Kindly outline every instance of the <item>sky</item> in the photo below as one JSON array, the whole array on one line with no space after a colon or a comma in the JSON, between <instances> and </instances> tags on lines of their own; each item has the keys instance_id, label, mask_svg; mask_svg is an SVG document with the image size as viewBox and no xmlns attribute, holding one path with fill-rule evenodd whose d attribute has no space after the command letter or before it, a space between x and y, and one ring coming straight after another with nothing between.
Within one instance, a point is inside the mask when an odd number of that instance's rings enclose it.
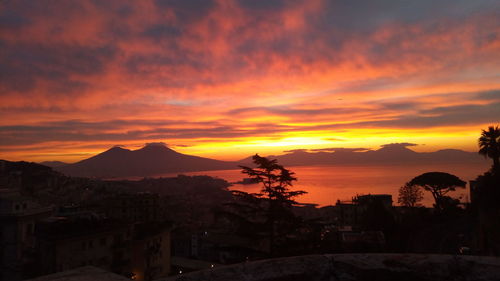
<instances>
[{"instance_id":1,"label":"sky","mask_svg":"<svg viewBox=\"0 0 500 281\"><path fill-rule=\"evenodd\" d=\"M42 161L49 160L78 161L117 145L135 149L149 142L164 142L179 152L226 160L240 159L255 153L280 155L284 150L362 147L375 148L388 143L407 142L419 144L412 150L425 151L452 148L475 151L481 129L500 122L500 0L267 0L160 0L128 1L2 0L0 6L0 159Z\"/></svg>"}]
</instances>

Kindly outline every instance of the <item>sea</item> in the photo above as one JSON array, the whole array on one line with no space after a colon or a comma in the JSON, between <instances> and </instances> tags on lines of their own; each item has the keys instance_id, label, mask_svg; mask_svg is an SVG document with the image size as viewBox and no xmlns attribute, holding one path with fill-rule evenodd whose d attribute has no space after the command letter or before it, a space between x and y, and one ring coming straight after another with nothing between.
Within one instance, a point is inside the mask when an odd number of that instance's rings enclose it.
<instances>
[{"instance_id":1,"label":"sea","mask_svg":"<svg viewBox=\"0 0 500 281\"><path fill-rule=\"evenodd\" d=\"M458 198L463 202L468 202L470 198L469 191L469 182L489 169L488 164L473 166L469 164L454 163L456 164L416 165L345 165L291 166L286 168L294 172L297 179L289 189L294 190L305 190L307 194L297 197L296 201L303 203L311 203L320 206L334 205L338 200L349 201L356 195L377 194L389 194L393 196L394 205L397 205L398 189L413 178L423 173L436 171L454 174L467 183L467 187L450 193L451 197ZM206 175L224 179L233 184L229 189L234 190L239 190L251 193L258 193L262 186L258 184L239 184L235 183L247 177L241 170L235 169L233 170L226 170L206 171L182 173L186 175ZM431 207L433 203L432 197L428 192L424 192L423 205ZM161 176L176 176L171 174Z\"/></svg>"}]
</instances>

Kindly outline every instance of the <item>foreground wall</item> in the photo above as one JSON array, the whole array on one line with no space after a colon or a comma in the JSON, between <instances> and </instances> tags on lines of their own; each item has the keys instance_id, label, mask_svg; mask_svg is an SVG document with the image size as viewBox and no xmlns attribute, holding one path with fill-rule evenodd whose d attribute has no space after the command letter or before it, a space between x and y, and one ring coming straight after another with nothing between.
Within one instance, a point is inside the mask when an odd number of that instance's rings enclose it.
<instances>
[{"instance_id":1,"label":"foreground wall","mask_svg":"<svg viewBox=\"0 0 500 281\"><path fill-rule=\"evenodd\" d=\"M314 255L265 260L218 267L208 270L200 271L157 280L157 281L311 281L409 281L500 281L500 258L488 257L437 255L396 254L336 254L334 255ZM124 281L129 279L92 267L84 267L38 278L31 280L33 281Z\"/></svg>"},{"instance_id":2,"label":"foreground wall","mask_svg":"<svg viewBox=\"0 0 500 281\"><path fill-rule=\"evenodd\" d=\"M367 281L380 280L389 281L393 280L420 281L450 281L454 280L467 281L495 281L500 280L500 258L487 257L439 255L396 254L336 254L332 255L320 255L302 256L258 261L227 266L175 276L160 280L165 281L233 281L237 280L246 281L296 281L300 280L311 281Z\"/></svg>"}]
</instances>

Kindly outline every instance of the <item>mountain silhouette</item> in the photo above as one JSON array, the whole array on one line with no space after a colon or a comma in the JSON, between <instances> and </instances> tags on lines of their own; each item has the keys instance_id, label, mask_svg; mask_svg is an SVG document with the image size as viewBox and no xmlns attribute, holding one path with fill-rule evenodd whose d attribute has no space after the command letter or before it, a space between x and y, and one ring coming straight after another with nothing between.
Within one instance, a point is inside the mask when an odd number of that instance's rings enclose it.
<instances>
[{"instance_id":1,"label":"mountain silhouette","mask_svg":"<svg viewBox=\"0 0 500 281\"><path fill-rule=\"evenodd\" d=\"M71 164L55 168L57 170L70 176L106 178L121 177L133 177L156 176L163 174L211 170L234 169L238 167L235 163L182 154L175 151L169 148L163 143L150 143L137 150L131 150L116 146L106 151L84 160Z\"/></svg>"},{"instance_id":2,"label":"mountain silhouette","mask_svg":"<svg viewBox=\"0 0 500 281\"><path fill-rule=\"evenodd\" d=\"M64 166L68 164L68 163L63 162L59 161L43 161L45 162L40 162L39 164L53 168Z\"/></svg>"},{"instance_id":3,"label":"mountain silhouette","mask_svg":"<svg viewBox=\"0 0 500 281\"><path fill-rule=\"evenodd\" d=\"M137 150L131 150L116 146L102 153L76 163L53 168L67 175L73 176L105 178L118 178L156 176L171 173L177 173L214 170L239 169L238 165L253 166L251 156L236 162L223 161L178 153L162 143L150 143ZM315 149L300 149L288 151L284 154L267 156L272 159L277 159L280 164L286 166L340 165L394 165L458 164L487 165L488 161L476 153L453 149L446 149L433 152L416 152L408 148L416 145L408 143L393 143L384 145L380 149L374 150L363 148L337 148Z\"/></svg>"},{"instance_id":4,"label":"mountain silhouette","mask_svg":"<svg viewBox=\"0 0 500 281\"><path fill-rule=\"evenodd\" d=\"M446 149L433 152L415 152L407 147L416 145L408 143L394 143L390 144L382 145L380 149L374 150L363 148L339 148L317 149L299 149L291 151L281 155L272 155L267 157L273 159L277 159L280 164L286 166L334 165L386 165L399 164L404 165L419 164L457 164L486 165L488 161L477 153L453 149ZM238 161L242 165L251 165L252 159L249 157Z\"/></svg>"}]
</instances>

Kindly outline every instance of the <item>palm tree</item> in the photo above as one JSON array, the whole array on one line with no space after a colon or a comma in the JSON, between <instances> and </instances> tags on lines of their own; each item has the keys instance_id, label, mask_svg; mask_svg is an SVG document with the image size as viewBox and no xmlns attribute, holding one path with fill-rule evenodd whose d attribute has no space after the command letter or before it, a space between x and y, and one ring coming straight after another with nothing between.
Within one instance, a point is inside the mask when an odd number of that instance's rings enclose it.
<instances>
[{"instance_id":1,"label":"palm tree","mask_svg":"<svg viewBox=\"0 0 500 281\"><path fill-rule=\"evenodd\" d=\"M482 130L481 136L478 141L480 148L478 152L486 157L493 159L493 165L492 170L497 172L500 168L500 128L497 124L497 126L489 126L487 130Z\"/></svg>"}]
</instances>

